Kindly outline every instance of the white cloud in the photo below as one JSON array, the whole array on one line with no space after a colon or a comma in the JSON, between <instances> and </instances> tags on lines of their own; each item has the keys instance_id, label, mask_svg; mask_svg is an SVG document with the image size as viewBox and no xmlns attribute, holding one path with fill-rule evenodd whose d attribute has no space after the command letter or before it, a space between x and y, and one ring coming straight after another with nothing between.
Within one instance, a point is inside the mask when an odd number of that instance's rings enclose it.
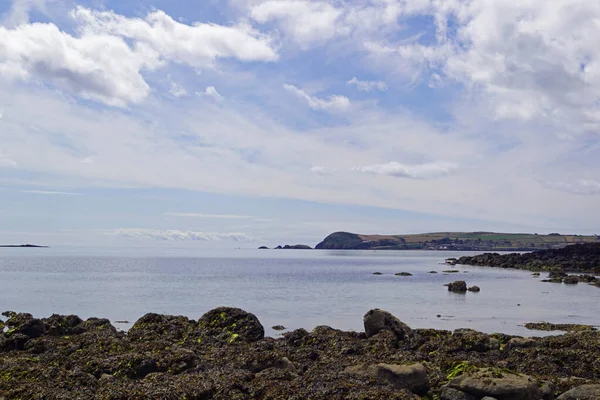
<instances>
[{"instance_id":1,"label":"white cloud","mask_svg":"<svg viewBox=\"0 0 600 400\"><path fill-rule=\"evenodd\" d=\"M186 96L188 93L186 89L182 86L176 82L172 80L170 76L168 76L169 89L169 93L175 97L179 98L180 97Z\"/></svg>"},{"instance_id":2,"label":"white cloud","mask_svg":"<svg viewBox=\"0 0 600 400\"><path fill-rule=\"evenodd\" d=\"M428 6L429 0L410 1L401 3L394 0L380 0L365 4L353 2L335 2L312 0L268 0L264 1L253 1L249 9L249 14L251 18L261 24L276 22L281 32L304 48L343 37L354 37L358 43L363 42L366 36L375 33L379 35L387 32L389 28L399 29L398 17L403 14L413 14Z\"/></svg>"},{"instance_id":3,"label":"white cloud","mask_svg":"<svg viewBox=\"0 0 600 400\"><path fill-rule=\"evenodd\" d=\"M132 103L139 103L149 95L151 89L143 76L144 71L151 71L163 66L169 61L184 64L195 68L210 67L220 58L234 58L244 61L273 61L277 59L277 54L270 44L270 39L244 25L230 27L211 24L197 24L192 26L179 23L161 11L152 12L144 19L130 18L110 12L97 12L79 6L71 13L78 25L80 36L72 36L51 23L22 24L12 28L0 27L0 77L27 80L44 80L84 98L122 107ZM131 45L125 39L133 41ZM180 95L182 90L175 90Z\"/></svg>"},{"instance_id":4,"label":"white cloud","mask_svg":"<svg viewBox=\"0 0 600 400\"><path fill-rule=\"evenodd\" d=\"M39 9L43 10L49 0L12 0L12 4L11 6L3 17L2 20L3 25L10 26L10 27L15 26L29 22L29 12L33 9Z\"/></svg>"},{"instance_id":5,"label":"white cloud","mask_svg":"<svg viewBox=\"0 0 600 400\"><path fill-rule=\"evenodd\" d=\"M213 214L191 213L167 212L169 213L165 213L166 216L177 217L191 218L214 219L250 219L255 217L249 216L240 215L224 214Z\"/></svg>"},{"instance_id":6,"label":"white cloud","mask_svg":"<svg viewBox=\"0 0 600 400\"><path fill-rule=\"evenodd\" d=\"M223 233L201 232L192 231L172 230L144 229L128 228L126 229L118 229L111 232L109 234L130 238L149 239L153 240L174 241L213 241L230 240L238 242L251 242L255 240L244 233Z\"/></svg>"},{"instance_id":7,"label":"white cloud","mask_svg":"<svg viewBox=\"0 0 600 400\"><path fill-rule=\"evenodd\" d=\"M284 88L292 93L297 97L305 101L311 109L315 110L344 111L348 109L351 103L347 97L338 95L332 95L327 99L322 99L315 96L310 96L303 90L295 86L287 84L284 84Z\"/></svg>"},{"instance_id":8,"label":"white cloud","mask_svg":"<svg viewBox=\"0 0 600 400\"><path fill-rule=\"evenodd\" d=\"M4 167L15 168L19 165L12 159L5 157L0 156L0 168Z\"/></svg>"},{"instance_id":9,"label":"white cloud","mask_svg":"<svg viewBox=\"0 0 600 400\"><path fill-rule=\"evenodd\" d=\"M600 50L594 38L600 36L600 3L592 1L578 1L574 3L568 0L515 2L508 0L486 0L475 2L434 2L414 10L418 15L435 17L436 40L429 44L424 44L418 40L412 43L390 42L382 38L372 37L365 41L365 47L380 66L385 65L388 70L408 76L413 80L428 79L430 87L437 87L445 81L461 83L482 112L486 109L490 117L498 120L537 121L544 124L546 130L577 132L582 133L597 132L600 127L598 100L600 89ZM408 15L404 9L400 15ZM408 2L401 7L409 7Z\"/></svg>"},{"instance_id":10,"label":"white cloud","mask_svg":"<svg viewBox=\"0 0 600 400\"><path fill-rule=\"evenodd\" d=\"M250 11L251 17L256 21L262 24L275 20L279 22L282 29L283 29L298 42L303 46L307 46L314 42L326 41L340 34L346 33L347 29L337 23L338 18L342 15L342 11L325 2L298 0L269 0L261 3L252 7Z\"/></svg>"},{"instance_id":11,"label":"white cloud","mask_svg":"<svg viewBox=\"0 0 600 400\"><path fill-rule=\"evenodd\" d=\"M96 157L94 156L88 156L80 161L81 163L88 164L93 164L95 161Z\"/></svg>"},{"instance_id":12,"label":"white cloud","mask_svg":"<svg viewBox=\"0 0 600 400\"><path fill-rule=\"evenodd\" d=\"M197 93L198 95L211 97L217 100L219 100L223 99L223 96L218 92L214 86L207 86L204 92L201 92Z\"/></svg>"},{"instance_id":13,"label":"white cloud","mask_svg":"<svg viewBox=\"0 0 600 400\"><path fill-rule=\"evenodd\" d=\"M355 171L379 175L417 179L433 179L449 175L459 168L457 164L445 162L439 162L420 164L408 165L395 162L390 162L386 164L378 164L354 168Z\"/></svg>"},{"instance_id":14,"label":"white cloud","mask_svg":"<svg viewBox=\"0 0 600 400\"><path fill-rule=\"evenodd\" d=\"M387 86L384 82L380 81L361 81L354 77L346 83L350 85L356 86L358 90L368 92L375 90L383 91L387 90Z\"/></svg>"},{"instance_id":15,"label":"white cloud","mask_svg":"<svg viewBox=\"0 0 600 400\"><path fill-rule=\"evenodd\" d=\"M149 49L167 59L194 67L201 68L211 66L218 58L235 58L245 62L260 61L276 61L279 57L271 45L270 38L252 29L249 25L223 26L214 24L200 23L189 25L178 22L162 11L156 11L147 15L145 19L135 18L130 18L111 12L100 12L81 7L77 7L73 12L73 16L79 23L84 34L107 34L135 40L139 46Z\"/></svg>"},{"instance_id":16,"label":"white cloud","mask_svg":"<svg viewBox=\"0 0 600 400\"><path fill-rule=\"evenodd\" d=\"M600 194L600 182L592 180L582 179L576 179L570 182L560 181L556 182L556 181L543 182L546 187L556 190L574 194L579 195L593 195Z\"/></svg>"},{"instance_id":17,"label":"white cloud","mask_svg":"<svg viewBox=\"0 0 600 400\"><path fill-rule=\"evenodd\" d=\"M80 193L66 192L56 191L36 190L23 190L20 192L25 193L33 194L48 195L69 196L77 196L81 195Z\"/></svg>"}]
</instances>

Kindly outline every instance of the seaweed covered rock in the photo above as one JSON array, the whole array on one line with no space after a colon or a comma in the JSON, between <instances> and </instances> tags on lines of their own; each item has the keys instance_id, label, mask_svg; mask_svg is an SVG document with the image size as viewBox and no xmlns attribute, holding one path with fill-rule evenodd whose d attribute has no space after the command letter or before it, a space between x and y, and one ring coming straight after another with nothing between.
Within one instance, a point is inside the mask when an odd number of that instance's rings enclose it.
<instances>
[{"instance_id":1,"label":"seaweed covered rock","mask_svg":"<svg viewBox=\"0 0 600 400\"><path fill-rule=\"evenodd\" d=\"M473 351L478 352L486 352L500 349L501 345L499 340L487 334L470 329L458 329L453 332L452 339L447 345L447 351L452 352L469 352Z\"/></svg>"},{"instance_id":2,"label":"seaweed covered rock","mask_svg":"<svg viewBox=\"0 0 600 400\"><path fill-rule=\"evenodd\" d=\"M178 341L186 338L195 321L191 321L186 317L181 316L159 315L161 314L148 313L136 321L128 332L128 337L133 340L144 341L156 340L159 337L163 339L174 341Z\"/></svg>"},{"instance_id":3,"label":"seaweed covered rock","mask_svg":"<svg viewBox=\"0 0 600 400\"><path fill-rule=\"evenodd\" d=\"M48 334L56 336L67 335L71 335L80 334L86 331L86 327L84 321L76 315L70 315L66 316L55 314L50 317L42 320L47 329Z\"/></svg>"},{"instance_id":4,"label":"seaweed covered rock","mask_svg":"<svg viewBox=\"0 0 600 400\"><path fill-rule=\"evenodd\" d=\"M363 320L365 332L367 337L371 337L382 331L386 330L394 333L397 339L402 340L412 335L412 329L402 322L392 314L386 311L378 309L372 309L364 315Z\"/></svg>"},{"instance_id":5,"label":"seaweed covered rock","mask_svg":"<svg viewBox=\"0 0 600 400\"><path fill-rule=\"evenodd\" d=\"M46 331L46 327L42 320L35 318L29 313L17 313L8 311L1 314L8 318L5 324L8 329L6 333L6 337L9 338L14 335L19 334L23 335L29 338L36 338L42 336Z\"/></svg>"},{"instance_id":6,"label":"seaweed covered rock","mask_svg":"<svg viewBox=\"0 0 600 400\"><path fill-rule=\"evenodd\" d=\"M241 342L255 342L264 338L265 333L264 328L255 315L237 308L223 307L219 307L204 314L199 320L195 329L195 333L200 341L207 340L215 340L228 343Z\"/></svg>"}]
</instances>

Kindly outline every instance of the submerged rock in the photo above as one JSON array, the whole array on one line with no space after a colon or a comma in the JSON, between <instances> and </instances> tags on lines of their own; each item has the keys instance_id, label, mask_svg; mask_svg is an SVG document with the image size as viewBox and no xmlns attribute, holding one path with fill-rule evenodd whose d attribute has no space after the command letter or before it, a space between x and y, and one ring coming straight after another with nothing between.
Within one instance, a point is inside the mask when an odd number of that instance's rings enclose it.
<instances>
[{"instance_id":1,"label":"submerged rock","mask_svg":"<svg viewBox=\"0 0 600 400\"><path fill-rule=\"evenodd\" d=\"M473 286L468 288L468 291L473 292L480 292L481 289L477 286L475 285Z\"/></svg>"},{"instance_id":2,"label":"submerged rock","mask_svg":"<svg viewBox=\"0 0 600 400\"><path fill-rule=\"evenodd\" d=\"M399 272L401 273L396 273L395 276L412 276L413 274L406 272Z\"/></svg>"}]
</instances>

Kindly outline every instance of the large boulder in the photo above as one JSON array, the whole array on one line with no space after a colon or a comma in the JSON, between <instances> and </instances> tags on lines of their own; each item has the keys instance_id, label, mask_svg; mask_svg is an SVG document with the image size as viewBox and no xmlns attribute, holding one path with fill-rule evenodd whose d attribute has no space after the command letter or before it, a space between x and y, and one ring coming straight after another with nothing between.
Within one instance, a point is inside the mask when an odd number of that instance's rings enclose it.
<instances>
[{"instance_id":1,"label":"large boulder","mask_svg":"<svg viewBox=\"0 0 600 400\"><path fill-rule=\"evenodd\" d=\"M540 388L542 385L536 380L531 377L504 370L493 368L485 368L461 375L451 380L448 384L449 387L480 398L488 396L501 400L532 400L549 399L548 395L543 393Z\"/></svg>"},{"instance_id":2,"label":"large boulder","mask_svg":"<svg viewBox=\"0 0 600 400\"><path fill-rule=\"evenodd\" d=\"M237 308L223 307L219 307L206 313L199 319L196 330L198 336L198 340L201 344L203 340L216 340L221 342L232 343L245 342L249 343L258 341L264 338L265 334L264 328L255 315Z\"/></svg>"},{"instance_id":3,"label":"large boulder","mask_svg":"<svg viewBox=\"0 0 600 400\"><path fill-rule=\"evenodd\" d=\"M406 389L417 394L426 394L429 390L429 379L425 367L420 363L405 365L382 364L382 363L374 365L359 365L346 368L345 373L357 376L364 376L376 379L381 382L392 386L397 389Z\"/></svg>"},{"instance_id":4,"label":"large boulder","mask_svg":"<svg viewBox=\"0 0 600 400\"><path fill-rule=\"evenodd\" d=\"M595 400L600 399L600 385L596 384L590 384L577 387L566 392L559 396L556 400Z\"/></svg>"},{"instance_id":5,"label":"large boulder","mask_svg":"<svg viewBox=\"0 0 600 400\"><path fill-rule=\"evenodd\" d=\"M372 309L365 314L363 320L366 336L371 337L382 331L387 330L392 332L395 334L396 338L402 340L412 335L412 329L390 313L386 311L378 309Z\"/></svg>"}]
</instances>

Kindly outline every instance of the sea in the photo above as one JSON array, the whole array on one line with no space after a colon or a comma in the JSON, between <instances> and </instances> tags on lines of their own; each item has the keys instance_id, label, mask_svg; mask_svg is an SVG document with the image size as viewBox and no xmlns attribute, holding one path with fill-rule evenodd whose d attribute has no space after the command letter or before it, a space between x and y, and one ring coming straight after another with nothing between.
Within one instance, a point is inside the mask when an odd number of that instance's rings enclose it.
<instances>
[{"instance_id":1,"label":"sea","mask_svg":"<svg viewBox=\"0 0 600 400\"><path fill-rule=\"evenodd\" d=\"M470 328L489 333L499 332L525 336L542 336L561 332L528 331L523 324L538 321L600 325L600 289L585 284L569 285L539 282L546 274L537 279L528 271L481 267L444 265L445 258L476 254L472 252L407 251L250 250L246 249L224 250L156 249L0 248L0 309L31 313L37 317L47 317L54 313L107 318L119 329L128 330L139 317L149 312L186 316L194 320L215 307L228 306L241 308L256 315L264 326L268 336L281 335L271 327L282 324L288 330L303 328L310 330L321 324L344 330L363 331L363 314L374 308L387 310L413 328L457 329ZM450 293L444 285L455 280L465 280L469 286L476 285L482 289L479 293ZM394 276L406 271L413 276ZM459 273L443 273L454 268Z\"/></svg>"}]
</instances>

